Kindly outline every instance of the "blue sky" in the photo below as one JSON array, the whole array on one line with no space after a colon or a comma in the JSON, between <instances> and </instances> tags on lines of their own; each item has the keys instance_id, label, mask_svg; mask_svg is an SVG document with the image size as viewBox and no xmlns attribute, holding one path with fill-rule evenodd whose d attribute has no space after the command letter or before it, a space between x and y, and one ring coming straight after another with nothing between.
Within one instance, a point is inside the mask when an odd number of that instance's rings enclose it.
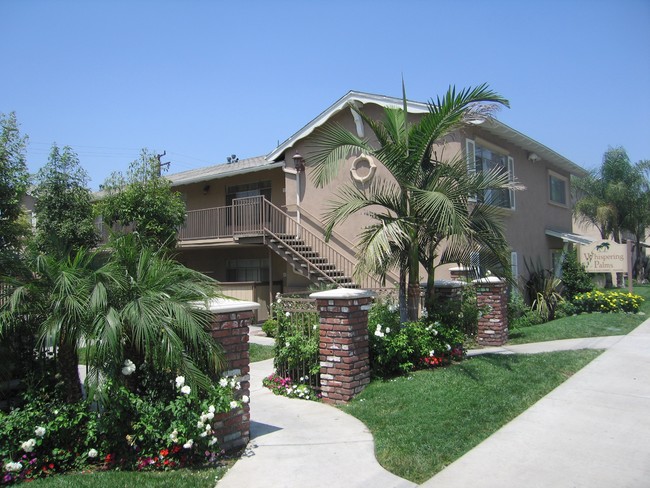
<instances>
[{"instance_id":1,"label":"blue sky","mask_svg":"<svg viewBox=\"0 0 650 488\"><path fill-rule=\"evenodd\" d=\"M633 161L650 158L650 0L445 1L165 1L72 1L0 0L0 38L3 54L0 81L0 112L16 111L22 132L30 137L28 156L30 172L45 164L51 143L73 146L91 178L90 186L95 190L112 170L125 170L143 147L166 153L173 172L224 162L230 153L242 158L266 154L351 89L400 97L403 74L410 99L425 101L444 92L451 83L460 88L485 82L511 101L511 108L500 111L497 118L586 168L598 167L608 146L624 146Z\"/></svg>"}]
</instances>

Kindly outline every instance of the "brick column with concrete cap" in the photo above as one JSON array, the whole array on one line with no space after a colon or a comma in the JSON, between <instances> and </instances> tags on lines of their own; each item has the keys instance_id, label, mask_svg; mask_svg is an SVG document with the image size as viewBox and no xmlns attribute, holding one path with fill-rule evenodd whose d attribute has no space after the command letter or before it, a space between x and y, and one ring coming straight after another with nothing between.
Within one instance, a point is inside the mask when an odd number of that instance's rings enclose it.
<instances>
[{"instance_id":1,"label":"brick column with concrete cap","mask_svg":"<svg viewBox=\"0 0 650 488\"><path fill-rule=\"evenodd\" d=\"M496 277L488 277L472 281L476 288L477 300L477 306L483 311L478 321L478 326L477 341L480 345L497 346L505 344L508 340L507 293L507 286L504 281Z\"/></svg>"},{"instance_id":2,"label":"brick column with concrete cap","mask_svg":"<svg viewBox=\"0 0 650 488\"><path fill-rule=\"evenodd\" d=\"M245 396L250 398L250 384L249 327L255 316L255 312L259 307L259 303L218 298L213 300L209 304L209 308L213 315L211 326L211 335L222 345L226 362L226 368L223 375L237 377L242 389L235 391L235 399L241 399ZM232 451L245 447L248 443L250 436L250 405L246 402L242 407L216 415L212 423L220 448L226 451Z\"/></svg>"},{"instance_id":3,"label":"brick column with concrete cap","mask_svg":"<svg viewBox=\"0 0 650 488\"><path fill-rule=\"evenodd\" d=\"M370 291L354 289L341 288L311 294L310 297L316 299L320 318L320 333L319 348L321 391L323 402L337 404L346 403L363 390L370 380L368 324L368 314L374 294Z\"/></svg>"}]
</instances>

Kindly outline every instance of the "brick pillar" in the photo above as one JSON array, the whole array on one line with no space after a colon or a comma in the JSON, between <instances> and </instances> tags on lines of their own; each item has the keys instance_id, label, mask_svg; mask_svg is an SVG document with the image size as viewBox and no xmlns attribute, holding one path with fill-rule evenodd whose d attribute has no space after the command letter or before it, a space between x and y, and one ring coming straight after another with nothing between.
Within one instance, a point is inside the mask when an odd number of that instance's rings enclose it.
<instances>
[{"instance_id":1,"label":"brick pillar","mask_svg":"<svg viewBox=\"0 0 650 488\"><path fill-rule=\"evenodd\" d=\"M240 399L245 395L250 398L250 388L249 328L259 304L252 302L241 302L223 299L218 299L211 302L210 309L213 313L213 317L211 325L211 335L223 346L226 363L225 375L237 377L242 389L235 391L235 398ZM250 404L244 404L242 408L234 409L229 412L216 415L212 424L220 447L228 452L245 447L248 443L250 436Z\"/></svg>"},{"instance_id":2,"label":"brick pillar","mask_svg":"<svg viewBox=\"0 0 650 488\"><path fill-rule=\"evenodd\" d=\"M497 346L505 344L508 340L507 289L506 283L500 279L495 277L489 277L473 281L476 288L477 298L477 304L480 309L484 310L478 321L478 328L477 341L480 345Z\"/></svg>"},{"instance_id":3,"label":"brick pillar","mask_svg":"<svg viewBox=\"0 0 650 488\"><path fill-rule=\"evenodd\" d=\"M434 294L437 299L444 301L455 301L459 302L462 301L463 288L467 285L467 282L452 280L435 280L434 285Z\"/></svg>"},{"instance_id":4,"label":"brick pillar","mask_svg":"<svg viewBox=\"0 0 650 488\"><path fill-rule=\"evenodd\" d=\"M368 325L368 313L373 295L370 291L341 288L311 294L310 297L316 299L320 317L320 331L319 350L321 391L323 402L337 404L346 403L363 390L370 380Z\"/></svg>"}]
</instances>

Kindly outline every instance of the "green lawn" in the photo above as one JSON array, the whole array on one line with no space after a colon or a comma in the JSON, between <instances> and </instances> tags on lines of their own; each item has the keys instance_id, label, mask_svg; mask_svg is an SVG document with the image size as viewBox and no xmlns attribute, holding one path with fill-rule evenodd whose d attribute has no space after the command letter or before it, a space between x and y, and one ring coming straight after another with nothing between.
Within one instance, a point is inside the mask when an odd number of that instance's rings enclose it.
<instances>
[{"instance_id":1,"label":"green lawn","mask_svg":"<svg viewBox=\"0 0 650 488\"><path fill-rule=\"evenodd\" d=\"M218 480L223 476L227 467L204 469L183 469L175 471L161 472L139 472L111 471L61 475L34 481L28 486L55 488L102 488L106 487L117 488L142 488L156 487L193 488L213 488Z\"/></svg>"},{"instance_id":2,"label":"green lawn","mask_svg":"<svg viewBox=\"0 0 650 488\"><path fill-rule=\"evenodd\" d=\"M274 356L274 346L270 346L251 343L249 343L250 362L255 362L273 358Z\"/></svg>"},{"instance_id":3,"label":"green lawn","mask_svg":"<svg viewBox=\"0 0 650 488\"><path fill-rule=\"evenodd\" d=\"M409 376L387 381L373 381L355 400L341 409L361 420L371 431L375 440L377 458L381 465L393 473L417 483L423 482L478 444L545 395L600 354L600 351L581 350L528 355L499 356L495 355L475 357L446 368L414 372Z\"/></svg>"},{"instance_id":4,"label":"green lawn","mask_svg":"<svg viewBox=\"0 0 650 488\"><path fill-rule=\"evenodd\" d=\"M640 310L641 314L626 314L622 313L616 314L583 314L571 317L567 317L542 324L510 330L508 344L518 344L575 338L623 335L628 333L650 317L650 285L636 285L634 289L634 293L644 297L645 301L641 304Z\"/></svg>"}]
</instances>

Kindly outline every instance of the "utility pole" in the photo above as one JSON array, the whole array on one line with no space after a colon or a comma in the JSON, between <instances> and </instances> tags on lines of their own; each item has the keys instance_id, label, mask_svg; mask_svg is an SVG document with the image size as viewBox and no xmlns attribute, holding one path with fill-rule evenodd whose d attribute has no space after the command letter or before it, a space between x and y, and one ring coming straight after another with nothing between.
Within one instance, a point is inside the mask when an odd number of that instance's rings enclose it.
<instances>
[{"instance_id":1,"label":"utility pole","mask_svg":"<svg viewBox=\"0 0 650 488\"><path fill-rule=\"evenodd\" d=\"M157 172L159 177L161 176L162 172L162 168L164 165L168 171L169 168L171 163L170 161L163 163L161 162L161 158L166 155L166 150L164 150L162 154L157 154L156 157L158 161L158 165Z\"/></svg>"}]
</instances>

